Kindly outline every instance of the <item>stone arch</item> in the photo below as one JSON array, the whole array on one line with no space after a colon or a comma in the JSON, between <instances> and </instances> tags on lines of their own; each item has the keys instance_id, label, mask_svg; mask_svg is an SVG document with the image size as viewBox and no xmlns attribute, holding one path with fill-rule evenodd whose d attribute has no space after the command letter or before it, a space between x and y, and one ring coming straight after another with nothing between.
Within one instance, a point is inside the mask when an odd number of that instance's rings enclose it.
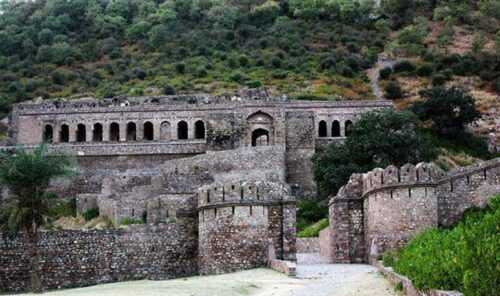
<instances>
[{"instance_id":1,"label":"stone arch","mask_svg":"<svg viewBox=\"0 0 500 296\"><path fill-rule=\"evenodd\" d=\"M113 142L119 142L120 140L120 127L118 123L114 122L113 121L110 125L109 130L109 140Z\"/></svg>"},{"instance_id":2,"label":"stone arch","mask_svg":"<svg viewBox=\"0 0 500 296\"><path fill-rule=\"evenodd\" d=\"M335 119L332 123L331 134L332 132L332 137L340 137L341 135L340 122L336 120Z\"/></svg>"},{"instance_id":3,"label":"stone arch","mask_svg":"<svg viewBox=\"0 0 500 296\"><path fill-rule=\"evenodd\" d=\"M76 141L79 142L86 142L86 126L83 124L79 124L77 125L76 134Z\"/></svg>"},{"instance_id":4,"label":"stone arch","mask_svg":"<svg viewBox=\"0 0 500 296\"><path fill-rule=\"evenodd\" d=\"M144 135L143 139L149 141L150 141L154 140L154 127L152 122L148 121L145 121L143 125L143 129Z\"/></svg>"},{"instance_id":5,"label":"stone arch","mask_svg":"<svg viewBox=\"0 0 500 296\"><path fill-rule=\"evenodd\" d=\"M137 128L135 122L128 122L126 128L126 140L129 141L136 141L137 139Z\"/></svg>"},{"instance_id":6,"label":"stone arch","mask_svg":"<svg viewBox=\"0 0 500 296\"><path fill-rule=\"evenodd\" d=\"M322 120L319 122L318 129L318 137L323 138L323 137L327 137L327 125L326 121Z\"/></svg>"},{"instance_id":7,"label":"stone arch","mask_svg":"<svg viewBox=\"0 0 500 296\"><path fill-rule=\"evenodd\" d=\"M163 140L169 140L171 136L170 134L171 132L171 126L169 122L167 121L165 121L161 123L160 128L160 139Z\"/></svg>"},{"instance_id":8,"label":"stone arch","mask_svg":"<svg viewBox=\"0 0 500 296\"><path fill-rule=\"evenodd\" d=\"M252 146L268 146L269 144L269 131L260 127L252 132Z\"/></svg>"},{"instance_id":9,"label":"stone arch","mask_svg":"<svg viewBox=\"0 0 500 296\"><path fill-rule=\"evenodd\" d=\"M201 120L199 120L195 122L195 139L205 139L205 125L203 121Z\"/></svg>"},{"instance_id":10,"label":"stone arch","mask_svg":"<svg viewBox=\"0 0 500 296\"><path fill-rule=\"evenodd\" d=\"M344 127L345 135L346 137L350 135L351 133L351 129L353 124L351 120L346 120L345 123Z\"/></svg>"},{"instance_id":11,"label":"stone arch","mask_svg":"<svg viewBox=\"0 0 500 296\"><path fill-rule=\"evenodd\" d=\"M177 125L177 138L180 140L188 139L188 123L184 121L180 121Z\"/></svg>"},{"instance_id":12,"label":"stone arch","mask_svg":"<svg viewBox=\"0 0 500 296\"><path fill-rule=\"evenodd\" d=\"M272 116L262 111L258 111L247 117L248 130L247 133L247 138L246 143L250 146L257 146L257 144L264 145L273 145L274 125L274 120Z\"/></svg>"},{"instance_id":13,"label":"stone arch","mask_svg":"<svg viewBox=\"0 0 500 296\"><path fill-rule=\"evenodd\" d=\"M69 142L69 126L66 124L62 124L61 127L59 135L59 141L62 142Z\"/></svg>"},{"instance_id":14,"label":"stone arch","mask_svg":"<svg viewBox=\"0 0 500 296\"><path fill-rule=\"evenodd\" d=\"M102 142L103 138L103 128L102 124L98 123L95 123L93 126L92 139L93 142Z\"/></svg>"},{"instance_id":15,"label":"stone arch","mask_svg":"<svg viewBox=\"0 0 500 296\"><path fill-rule=\"evenodd\" d=\"M52 143L53 141L53 126L49 124L48 124L46 125L45 125L43 133L43 141L48 143Z\"/></svg>"}]
</instances>

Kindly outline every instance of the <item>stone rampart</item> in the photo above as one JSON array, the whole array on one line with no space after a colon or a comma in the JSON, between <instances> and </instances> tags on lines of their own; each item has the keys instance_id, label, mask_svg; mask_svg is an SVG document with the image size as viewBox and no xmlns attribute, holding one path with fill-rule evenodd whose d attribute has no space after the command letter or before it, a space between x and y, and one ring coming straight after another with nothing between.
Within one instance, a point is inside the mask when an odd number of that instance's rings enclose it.
<instances>
[{"instance_id":1,"label":"stone rampart","mask_svg":"<svg viewBox=\"0 0 500 296\"><path fill-rule=\"evenodd\" d=\"M446 174L436 166L428 163L408 164L401 167L390 166L384 169L377 168L362 175L354 174L346 185L330 200L330 241L332 245L329 261L344 263L366 261L379 255L387 250L400 247L417 234L430 227L449 226L459 220L468 208L484 206L487 200L500 192L500 158L475 165L454 170Z\"/></svg>"},{"instance_id":2,"label":"stone rampart","mask_svg":"<svg viewBox=\"0 0 500 296\"><path fill-rule=\"evenodd\" d=\"M202 187L198 192L199 248L199 269L201 274L212 274L223 273L264 266L268 263L268 254L270 246L278 259L294 259L295 249L295 233L294 229L295 213L295 200L291 197L289 188L282 183L266 182L215 184Z\"/></svg>"},{"instance_id":3,"label":"stone rampart","mask_svg":"<svg viewBox=\"0 0 500 296\"><path fill-rule=\"evenodd\" d=\"M46 289L66 288L127 280L149 279L158 280L194 275L197 273L197 243L195 231L197 225L168 223L155 226L135 226L128 229L106 230L42 232L39 247L41 258L40 262L42 286ZM0 238L0 291L7 291L18 292L27 290L30 286L29 279L29 254L22 235L12 241L6 238Z\"/></svg>"}]
</instances>

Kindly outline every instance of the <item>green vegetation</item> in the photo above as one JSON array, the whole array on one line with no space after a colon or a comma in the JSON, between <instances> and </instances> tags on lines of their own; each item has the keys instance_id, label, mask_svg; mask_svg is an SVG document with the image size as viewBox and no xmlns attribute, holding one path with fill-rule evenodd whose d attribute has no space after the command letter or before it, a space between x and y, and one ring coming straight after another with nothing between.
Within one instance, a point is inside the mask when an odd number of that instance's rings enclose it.
<instances>
[{"instance_id":1,"label":"green vegetation","mask_svg":"<svg viewBox=\"0 0 500 296\"><path fill-rule=\"evenodd\" d=\"M120 222L121 225L130 225L139 224L143 224L145 223L143 219L127 217L123 219Z\"/></svg>"},{"instance_id":2,"label":"green vegetation","mask_svg":"<svg viewBox=\"0 0 500 296\"><path fill-rule=\"evenodd\" d=\"M41 145L31 152L18 148L14 154L0 154L0 183L9 189L10 196L0 209L0 231L15 237L21 229L26 233L31 257L30 275L31 287L33 291L40 292L41 290L38 244L39 236L39 228L46 222L46 218L50 213L50 205L55 195L47 191L51 179L70 176L73 172L72 162L68 157L60 155L49 155L45 146Z\"/></svg>"},{"instance_id":3,"label":"green vegetation","mask_svg":"<svg viewBox=\"0 0 500 296\"><path fill-rule=\"evenodd\" d=\"M297 222L297 231L300 232L324 218L328 217L328 206L325 204L321 204L314 200L301 200L297 202L297 212L296 216Z\"/></svg>"},{"instance_id":4,"label":"green vegetation","mask_svg":"<svg viewBox=\"0 0 500 296\"><path fill-rule=\"evenodd\" d=\"M83 214L85 221L89 221L99 216L99 209L97 208L93 208L86 210Z\"/></svg>"},{"instance_id":5,"label":"green vegetation","mask_svg":"<svg viewBox=\"0 0 500 296\"><path fill-rule=\"evenodd\" d=\"M322 151L318 151L313 158L313 171L315 180L318 186L319 194L323 200L331 194L335 194L339 188L347 182L351 174L365 172L377 167L385 167L391 164L398 166L408 163L414 163L433 160L437 155L436 147L432 146L429 137L418 129L418 118L412 113L407 111L399 112L392 110L386 110L366 113L361 116L360 120L353 124L344 144L332 144Z\"/></svg>"},{"instance_id":6,"label":"green vegetation","mask_svg":"<svg viewBox=\"0 0 500 296\"><path fill-rule=\"evenodd\" d=\"M432 229L426 231L415 238L405 247L399 251L386 253L383 258L384 265L394 267L395 271L409 277L417 288L424 290L430 289L459 290L466 296L483 296L496 295L500 288L500 270L498 266L498 254L500 254L500 195L489 201L487 208L482 210L474 209L465 213L463 220L451 229L445 230Z\"/></svg>"},{"instance_id":7,"label":"green vegetation","mask_svg":"<svg viewBox=\"0 0 500 296\"><path fill-rule=\"evenodd\" d=\"M320 231L328 227L329 223L328 218L323 218L317 222L306 227L302 230L297 233L298 238L299 237L318 237Z\"/></svg>"},{"instance_id":8,"label":"green vegetation","mask_svg":"<svg viewBox=\"0 0 500 296\"><path fill-rule=\"evenodd\" d=\"M133 95L207 91L215 94L245 86L255 87L263 85L274 91L285 92L291 95L311 95L323 97L338 95L355 99L372 97L363 72L376 61L377 54L383 50L389 32L370 15L375 12L370 1L325 0L289 1L260 0L256 1L192 0L112 0L77 0L73 1L46 0L42 1L2 1L0 26L0 111L4 112L12 102L38 96L44 97L71 96L90 92L101 98L122 94Z\"/></svg>"}]
</instances>

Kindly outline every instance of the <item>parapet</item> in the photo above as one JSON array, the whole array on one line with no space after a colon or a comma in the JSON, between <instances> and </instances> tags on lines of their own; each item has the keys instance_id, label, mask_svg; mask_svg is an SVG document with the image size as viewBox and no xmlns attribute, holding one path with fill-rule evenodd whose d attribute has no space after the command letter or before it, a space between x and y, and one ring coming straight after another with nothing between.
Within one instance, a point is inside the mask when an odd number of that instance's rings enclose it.
<instances>
[{"instance_id":1,"label":"parapet","mask_svg":"<svg viewBox=\"0 0 500 296\"><path fill-rule=\"evenodd\" d=\"M198 208L231 206L240 204L244 205L253 204L270 204L286 202L292 202L295 200L291 195L290 189L288 185L278 182L255 181L257 182L253 182L215 183L201 187L198 191Z\"/></svg>"},{"instance_id":2,"label":"parapet","mask_svg":"<svg viewBox=\"0 0 500 296\"><path fill-rule=\"evenodd\" d=\"M391 165L384 169L378 168L364 174L363 175L363 194L382 188L394 186L405 186L415 184L434 184L444 177L445 173L433 163L418 163L417 165L407 164L403 165L401 168Z\"/></svg>"}]
</instances>

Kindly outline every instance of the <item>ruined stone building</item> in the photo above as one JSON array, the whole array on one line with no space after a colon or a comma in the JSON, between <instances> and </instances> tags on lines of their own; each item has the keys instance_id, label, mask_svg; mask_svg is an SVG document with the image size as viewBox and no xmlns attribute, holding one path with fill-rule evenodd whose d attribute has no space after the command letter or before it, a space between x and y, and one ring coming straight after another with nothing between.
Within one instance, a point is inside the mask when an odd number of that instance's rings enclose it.
<instances>
[{"instance_id":1,"label":"ruined stone building","mask_svg":"<svg viewBox=\"0 0 500 296\"><path fill-rule=\"evenodd\" d=\"M143 220L148 223L134 231L120 230L96 231L66 231L43 234L42 245L47 247L43 267L51 271L43 280L46 287L66 287L137 278L169 278L188 275L221 273L265 265L269 257L293 260L295 256L295 202L296 198L311 197L315 192L310 159L317 148L335 141L342 141L350 127L363 112L392 107L390 101L297 101L256 92L216 97L197 95L132 98L60 100L21 103L14 106L9 119L11 144L30 148L45 140L49 150L75 155L79 165L79 175L71 181L54 181L52 187L61 197L76 198L78 213L94 208L117 223L128 220ZM15 242L0 242L0 249L11 255L0 258L0 278L5 279L4 290L21 290L25 288L27 279L17 263L28 259ZM67 273L67 263L71 261L72 271Z\"/></svg>"}]
</instances>

